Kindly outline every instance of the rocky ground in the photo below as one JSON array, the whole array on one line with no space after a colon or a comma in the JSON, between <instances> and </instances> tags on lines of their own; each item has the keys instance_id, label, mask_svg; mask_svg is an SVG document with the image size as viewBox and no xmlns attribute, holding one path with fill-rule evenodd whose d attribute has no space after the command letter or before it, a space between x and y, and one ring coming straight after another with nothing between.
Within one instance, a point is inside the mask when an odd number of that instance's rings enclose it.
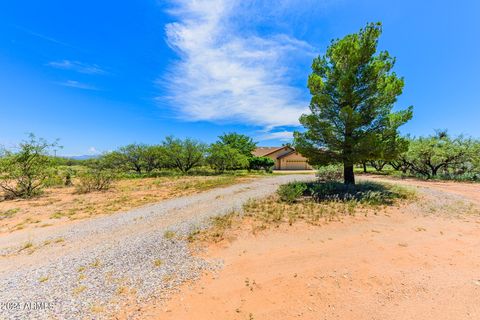
<instances>
[{"instance_id":1,"label":"rocky ground","mask_svg":"<svg viewBox=\"0 0 480 320\"><path fill-rule=\"evenodd\" d=\"M153 299L162 299L184 282L198 278L203 271L217 269L221 264L220 259L207 261L192 254L184 238L193 230L204 226L209 217L224 214L233 210L241 210L242 204L252 198L264 197L274 192L279 185L290 181L312 179L314 175L286 175L255 180L251 182L216 189L191 196L181 197L127 212L86 220L70 225L16 232L0 237L0 318L11 319L102 319L113 315L125 304L141 304Z\"/></svg>"},{"instance_id":2,"label":"rocky ground","mask_svg":"<svg viewBox=\"0 0 480 320\"><path fill-rule=\"evenodd\" d=\"M419 197L416 201L355 216L340 216L335 220L316 225L299 222L272 227L254 235L248 226L230 230L233 234L225 235L225 241L211 244L204 256L210 259L222 259L224 266L217 272L203 276L196 282L186 285L166 302L144 306L140 312L130 309L121 313L121 319L204 320L215 319L227 320L260 319L264 320L291 319L338 319L379 320L384 319L403 320L407 319L435 320L480 319L480 184L402 180L371 176L367 179L406 185L415 188Z\"/></svg>"}]
</instances>

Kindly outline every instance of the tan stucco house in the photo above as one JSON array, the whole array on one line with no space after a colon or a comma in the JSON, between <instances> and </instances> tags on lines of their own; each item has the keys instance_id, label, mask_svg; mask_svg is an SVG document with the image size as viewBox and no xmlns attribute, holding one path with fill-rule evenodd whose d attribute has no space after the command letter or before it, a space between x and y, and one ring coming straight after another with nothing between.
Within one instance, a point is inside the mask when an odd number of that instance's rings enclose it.
<instances>
[{"instance_id":1,"label":"tan stucco house","mask_svg":"<svg viewBox=\"0 0 480 320\"><path fill-rule=\"evenodd\" d=\"M253 155L260 157L270 157L275 163L274 170L311 170L312 168L308 163L306 158L297 152L293 147L289 146L283 146L281 147L258 147L253 151Z\"/></svg>"}]
</instances>

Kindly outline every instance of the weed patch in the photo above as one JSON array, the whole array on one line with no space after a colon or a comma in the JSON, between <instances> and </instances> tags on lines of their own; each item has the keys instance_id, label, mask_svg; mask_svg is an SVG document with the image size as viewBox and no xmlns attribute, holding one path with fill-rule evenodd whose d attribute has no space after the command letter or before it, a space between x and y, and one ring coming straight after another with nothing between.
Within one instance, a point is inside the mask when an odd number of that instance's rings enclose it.
<instances>
[{"instance_id":1,"label":"weed patch","mask_svg":"<svg viewBox=\"0 0 480 320\"><path fill-rule=\"evenodd\" d=\"M203 241L208 241L219 242L225 239L225 235L227 231L233 226L234 221L240 217L239 213L233 211L225 215L221 215L217 216L211 218L210 223L210 227L206 230L194 230L188 235L187 239L190 243L198 240Z\"/></svg>"}]
</instances>

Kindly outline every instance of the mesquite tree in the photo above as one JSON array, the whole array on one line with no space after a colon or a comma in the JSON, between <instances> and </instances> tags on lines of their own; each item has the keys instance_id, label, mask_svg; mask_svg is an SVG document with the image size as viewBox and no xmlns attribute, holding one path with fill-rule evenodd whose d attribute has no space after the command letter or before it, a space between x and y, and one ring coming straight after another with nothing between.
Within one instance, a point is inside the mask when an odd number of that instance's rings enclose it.
<instances>
[{"instance_id":1,"label":"mesquite tree","mask_svg":"<svg viewBox=\"0 0 480 320\"><path fill-rule=\"evenodd\" d=\"M165 138L164 142L162 144L164 151L166 162L169 163L172 168L175 168L186 174L193 168L200 166L204 162L207 148L206 145L196 140L187 138L183 140L170 136Z\"/></svg>"},{"instance_id":2,"label":"mesquite tree","mask_svg":"<svg viewBox=\"0 0 480 320\"><path fill-rule=\"evenodd\" d=\"M36 138L34 134L30 134L28 139L21 142L18 147L18 151L7 150L3 150L0 160L0 190L3 190L6 198L28 198L39 194L45 186L45 182L51 174L51 169L53 165L53 158L49 155L49 151L53 148L58 147L58 142L51 143L41 138Z\"/></svg>"},{"instance_id":3,"label":"mesquite tree","mask_svg":"<svg viewBox=\"0 0 480 320\"><path fill-rule=\"evenodd\" d=\"M298 151L308 158L310 164L343 163L345 184L355 184L353 165L365 160L382 159L383 150L377 146L384 144L384 139L390 139L394 144L398 133L397 128L412 117L412 107L393 114L392 109L404 86L404 80L396 75L392 70L396 60L386 51L377 52L378 40L382 32L381 23L370 23L358 32L332 42L325 55L314 58L312 66L312 72L307 82L312 96L310 106L311 113L302 115L299 122L307 129L304 133L295 132L295 144Z\"/></svg>"},{"instance_id":4,"label":"mesquite tree","mask_svg":"<svg viewBox=\"0 0 480 320\"><path fill-rule=\"evenodd\" d=\"M445 131L436 134L426 137L412 138L410 141L409 149L403 157L404 161L408 166L409 170L415 173L420 174L428 178L434 177L442 170L446 172L450 170L461 170L465 167L474 167L474 163L476 155L475 149L476 145L475 140L460 136L455 138L450 137Z\"/></svg>"}]
</instances>

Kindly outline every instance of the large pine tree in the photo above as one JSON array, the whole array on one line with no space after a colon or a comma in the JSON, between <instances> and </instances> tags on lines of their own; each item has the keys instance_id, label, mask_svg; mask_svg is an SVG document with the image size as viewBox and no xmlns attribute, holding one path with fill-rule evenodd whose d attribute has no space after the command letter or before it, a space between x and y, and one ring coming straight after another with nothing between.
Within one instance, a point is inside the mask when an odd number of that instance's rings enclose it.
<instances>
[{"instance_id":1,"label":"large pine tree","mask_svg":"<svg viewBox=\"0 0 480 320\"><path fill-rule=\"evenodd\" d=\"M379 146L384 145L387 140L394 144L398 133L398 127L408 121L412 116L412 106L405 110L393 113L392 109L404 86L404 80L396 75L392 70L396 60L386 51L377 52L378 40L382 32L381 23L370 23L357 33L332 41L325 55L314 58L312 66L312 72L307 82L312 96L310 106L311 113L302 115L300 119L301 124L306 128L306 132L295 132L295 144L298 151L308 158L311 164L343 163L345 184L355 184L353 165L365 159L380 159L385 152Z\"/></svg>"}]
</instances>

